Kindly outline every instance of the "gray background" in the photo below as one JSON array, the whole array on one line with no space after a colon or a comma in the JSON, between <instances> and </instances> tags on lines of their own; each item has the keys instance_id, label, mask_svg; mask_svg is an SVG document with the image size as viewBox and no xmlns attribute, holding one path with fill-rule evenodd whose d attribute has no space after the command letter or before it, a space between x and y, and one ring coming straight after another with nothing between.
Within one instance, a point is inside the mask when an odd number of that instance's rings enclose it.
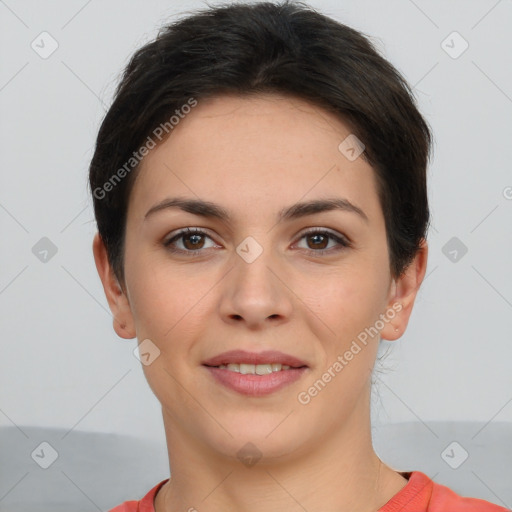
<instances>
[{"instance_id":1,"label":"gray background","mask_svg":"<svg viewBox=\"0 0 512 512\"><path fill-rule=\"evenodd\" d=\"M37 492L47 489L64 493L62 511L72 502L76 510L104 510L125 499L136 498L166 476L165 442L160 409L133 354L138 341L117 339L93 260L91 247L95 226L87 185L87 170L99 124L110 103L119 74L134 50L154 37L163 21L205 3L169 1L26 1L0 0L0 130L1 152L0 223L4 250L0 252L0 313L2 333L0 367L0 510L61 510ZM382 53L395 65L413 87L419 104L435 135L434 159L428 173L433 223L429 236L429 267L407 331L397 343L382 342L382 354L389 350L376 383L372 413L377 448L384 459L400 470L423 469L437 481L465 493L512 507L512 371L512 270L512 136L511 0L440 1L400 0L314 1L309 4L370 36ZM60 456L46 471L29 456L46 440ZM456 458L467 450L469 459L454 470L441 455L450 442L457 441ZM99 450L94 457L87 446L91 441ZM85 453L92 458L89 465L82 460ZM46 57L53 43L58 49ZM121 480L115 468L125 471Z\"/></svg>"}]
</instances>

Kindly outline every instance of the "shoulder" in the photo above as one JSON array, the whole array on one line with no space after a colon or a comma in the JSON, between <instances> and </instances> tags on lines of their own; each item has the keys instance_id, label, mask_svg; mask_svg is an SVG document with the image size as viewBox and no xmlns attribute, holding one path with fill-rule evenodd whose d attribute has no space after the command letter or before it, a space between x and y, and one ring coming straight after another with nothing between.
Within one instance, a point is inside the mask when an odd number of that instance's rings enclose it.
<instances>
[{"instance_id":1,"label":"shoulder","mask_svg":"<svg viewBox=\"0 0 512 512\"><path fill-rule=\"evenodd\" d=\"M481 499L461 496L446 486L433 482L430 500L428 508L428 512L445 512L448 510L452 512L510 512L510 510L487 501Z\"/></svg>"},{"instance_id":2,"label":"shoulder","mask_svg":"<svg viewBox=\"0 0 512 512\"><path fill-rule=\"evenodd\" d=\"M154 499L156 495L159 490L169 479L165 479L152 488L140 501L130 500L132 501L126 501L119 505L109 510L109 512L154 512Z\"/></svg>"},{"instance_id":3,"label":"shoulder","mask_svg":"<svg viewBox=\"0 0 512 512\"><path fill-rule=\"evenodd\" d=\"M137 512L139 503L138 501L125 501L125 502L109 510L109 512Z\"/></svg>"},{"instance_id":4,"label":"shoulder","mask_svg":"<svg viewBox=\"0 0 512 512\"><path fill-rule=\"evenodd\" d=\"M481 499L461 496L457 494L452 490L445 486L434 483L430 502L428 512L444 512L448 510L455 512L510 512L508 509Z\"/></svg>"}]
</instances>

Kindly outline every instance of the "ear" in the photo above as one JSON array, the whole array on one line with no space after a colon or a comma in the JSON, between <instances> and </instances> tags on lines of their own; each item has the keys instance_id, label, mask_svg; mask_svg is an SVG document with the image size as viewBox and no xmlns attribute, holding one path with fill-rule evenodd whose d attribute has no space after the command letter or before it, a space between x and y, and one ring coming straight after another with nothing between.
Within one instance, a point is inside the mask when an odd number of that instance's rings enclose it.
<instances>
[{"instance_id":1,"label":"ear","mask_svg":"<svg viewBox=\"0 0 512 512\"><path fill-rule=\"evenodd\" d=\"M385 323L385 327L381 331L381 338L391 341L393 341L401 337L406 330L416 297L426 272L428 255L428 246L426 240L423 239L419 249L414 259L404 272L399 278L393 280L390 288L389 299L387 307L389 321ZM391 311L395 312L394 317L391 317Z\"/></svg>"},{"instance_id":2,"label":"ear","mask_svg":"<svg viewBox=\"0 0 512 512\"><path fill-rule=\"evenodd\" d=\"M109 262L106 248L100 235L97 232L93 241L93 251L96 267L103 286L108 303L113 316L113 326L116 333L122 338L131 339L136 336L133 317L127 296L120 285Z\"/></svg>"}]
</instances>

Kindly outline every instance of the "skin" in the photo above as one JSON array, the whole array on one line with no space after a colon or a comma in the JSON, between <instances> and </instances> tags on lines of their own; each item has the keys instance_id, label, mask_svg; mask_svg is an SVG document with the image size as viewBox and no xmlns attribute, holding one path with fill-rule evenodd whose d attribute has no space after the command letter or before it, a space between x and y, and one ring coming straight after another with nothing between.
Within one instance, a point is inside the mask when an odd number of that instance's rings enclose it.
<instances>
[{"instance_id":1,"label":"skin","mask_svg":"<svg viewBox=\"0 0 512 512\"><path fill-rule=\"evenodd\" d=\"M143 369L149 384L161 404L172 478L155 497L156 512L198 510L211 512L334 511L375 512L404 487L408 481L378 458L372 447L370 417L371 378L380 339L376 335L307 405L299 403L297 393L308 389L349 348L358 335L398 303L402 308L380 331L381 339L396 340L404 333L427 266L427 245L425 241L413 262L398 280L391 277L383 212L378 199L374 171L361 157L351 162L337 148L351 130L333 114L299 99L267 93L250 97L224 96L202 101L173 129L171 136L144 157L130 200L126 227L125 282L118 284L98 234L93 241L94 258L112 314L115 332L124 339L152 340L161 354ZM247 397L217 384L200 362L235 347L257 352L273 348L305 360L309 368L301 379L275 393L262 397ZM277 224L276 212L297 202L334 196L346 198L365 212L368 221L350 211L332 210ZM146 212L160 200L176 196L213 201L232 212L231 222L204 218L174 207L145 217ZM177 239L175 248L201 253L196 257L173 253L162 244L179 230L188 227L203 228L207 237ZM263 253L249 264L235 250L248 235L261 245ZM236 453L249 441L262 453L257 463L249 468L240 461ZM344 247L327 237L302 236L309 228L322 228L350 239L352 246ZM319 248L331 251L318 256Z\"/></svg>"}]
</instances>

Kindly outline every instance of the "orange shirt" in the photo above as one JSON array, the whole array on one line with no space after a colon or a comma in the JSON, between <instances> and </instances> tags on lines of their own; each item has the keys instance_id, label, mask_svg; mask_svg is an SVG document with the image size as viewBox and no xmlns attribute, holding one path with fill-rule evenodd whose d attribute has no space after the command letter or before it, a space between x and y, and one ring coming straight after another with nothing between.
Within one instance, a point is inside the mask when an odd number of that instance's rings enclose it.
<instances>
[{"instance_id":1,"label":"orange shirt","mask_svg":"<svg viewBox=\"0 0 512 512\"><path fill-rule=\"evenodd\" d=\"M510 510L481 499L462 497L445 486L435 483L426 475L418 470L407 473L400 473L408 480L408 484L403 488L382 507L376 512L511 512ZM108 512L155 512L153 502L157 492L168 480L168 478L155 486L139 501L127 501Z\"/></svg>"}]
</instances>

